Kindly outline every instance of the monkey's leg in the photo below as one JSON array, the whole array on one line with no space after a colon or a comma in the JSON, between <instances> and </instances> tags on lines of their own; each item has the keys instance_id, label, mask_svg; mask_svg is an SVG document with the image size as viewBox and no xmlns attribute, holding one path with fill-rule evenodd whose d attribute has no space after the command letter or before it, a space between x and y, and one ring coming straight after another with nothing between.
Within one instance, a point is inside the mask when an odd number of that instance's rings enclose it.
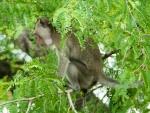
<instances>
[{"instance_id":1,"label":"monkey's leg","mask_svg":"<svg viewBox=\"0 0 150 113\"><path fill-rule=\"evenodd\" d=\"M67 78L70 84L70 87L75 90L79 90L80 89L80 85L78 79L78 69L75 64L70 62L67 69Z\"/></svg>"},{"instance_id":2,"label":"monkey's leg","mask_svg":"<svg viewBox=\"0 0 150 113\"><path fill-rule=\"evenodd\" d=\"M72 74L75 78L76 77L77 82L80 87L80 89L84 92L82 93L86 93L88 88L91 87L92 84L94 80L94 77L87 67L83 62L78 59L70 58L70 60L71 64L74 69L71 70L71 76Z\"/></svg>"}]
</instances>

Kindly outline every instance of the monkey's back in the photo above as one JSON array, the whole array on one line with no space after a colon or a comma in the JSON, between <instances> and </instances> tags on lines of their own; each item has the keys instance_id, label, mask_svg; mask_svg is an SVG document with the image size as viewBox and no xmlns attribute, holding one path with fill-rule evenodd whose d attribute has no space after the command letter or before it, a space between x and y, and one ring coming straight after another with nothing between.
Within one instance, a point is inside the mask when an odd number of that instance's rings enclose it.
<instances>
[{"instance_id":1,"label":"monkey's back","mask_svg":"<svg viewBox=\"0 0 150 113\"><path fill-rule=\"evenodd\" d=\"M88 70L90 71L93 76L98 76L97 74L101 72L102 70L102 59L98 46L93 40L92 38L88 38L86 39L84 44L84 48L81 48L81 47L78 40L75 36L74 34L70 34L68 38L66 43L67 49L65 49L66 56L70 58L78 59L79 60L86 65Z\"/></svg>"},{"instance_id":2,"label":"monkey's back","mask_svg":"<svg viewBox=\"0 0 150 113\"><path fill-rule=\"evenodd\" d=\"M85 49L82 50L80 57L81 61L85 63L90 71L92 71L94 74L99 73L101 71L102 67L102 60L100 52L98 47L96 43L90 38L88 38L85 42L84 47L85 45ZM95 76L97 75L93 75Z\"/></svg>"}]
</instances>

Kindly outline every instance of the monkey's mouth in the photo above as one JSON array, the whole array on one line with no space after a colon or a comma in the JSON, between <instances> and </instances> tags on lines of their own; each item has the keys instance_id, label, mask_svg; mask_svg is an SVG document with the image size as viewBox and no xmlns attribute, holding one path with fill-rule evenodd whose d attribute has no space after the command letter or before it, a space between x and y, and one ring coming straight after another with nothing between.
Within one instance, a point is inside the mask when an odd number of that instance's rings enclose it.
<instances>
[{"instance_id":1,"label":"monkey's mouth","mask_svg":"<svg viewBox=\"0 0 150 113\"><path fill-rule=\"evenodd\" d=\"M40 45L45 45L45 44L42 37L38 34L35 33L36 41L37 44Z\"/></svg>"}]
</instances>

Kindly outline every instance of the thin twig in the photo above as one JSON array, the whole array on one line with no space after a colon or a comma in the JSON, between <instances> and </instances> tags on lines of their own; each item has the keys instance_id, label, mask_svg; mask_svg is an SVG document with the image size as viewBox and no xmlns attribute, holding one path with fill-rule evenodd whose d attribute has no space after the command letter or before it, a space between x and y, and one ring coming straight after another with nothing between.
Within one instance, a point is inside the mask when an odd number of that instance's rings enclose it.
<instances>
[{"instance_id":1,"label":"thin twig","mask_svg":"<svg viewBox=\"0 0 150 113\"><path fill-rule=\"evenodd\" d=\"M136 22L136 20L131 11L129 6L128 5L129 1L127 0L125 0L127 8L128 8L129 12L129 13L131 16L131 17L133 20L137 29L137 30L139 33L140 35L140 30Z\"/></svg>"},{"instance_id":2,"label":"thin twig","mask_svg":"<svg viewBox=\"0 0 150 113\"><path fill-rule=\"evenodd\" d=\"M111 56L111 55L119 52L119 49L115 50L114 50L110 52L105 54L102 58L103 60Z\"/></svg>"},{"instance_id":3,"label":"thin twig","mask_svg":"<svg viewBox=\"0 0 150 113\"><path fill-rule=\"evenodd\" d=\"M26 113L29 113L30 109L32 105L32 100L30 100L28 104L28 109L27 107Z\"/></svg>"},{"instance_id":4,"label":"thin twig","mask_svg":"<svg viewBox=\"0 0 150 113\"><path fill-rule=\"evenodd\" d=\"M103 85L99 85L99 86L94 87L96 88L92 88L87 92L90 93L91 93L96 90L103 87Z\"/></svg>"},{"instance_id":5,"label":"thin twig","mask_svg":"<svg viewBox=\"0 0 150 113\"><path fill-rule=\"evenodd\" d=\"M26 98L18 99L10 101L8 101L4 103L0 104L0 106L2 106L8 104L14 103L22 101L32 101L33 100L44 96L44 94L40 94L42 95L39 95L35 97Z\"/></svg>"},{"instance_id":6,"label":"thin twig","mask_svg":"<svg viewBox=\"0 0 150 113\"><path fill-rule=\"evenodd\" d=\"M74 112L74 113L78 113L76 110L72 101L70 93L72 92L72 90L68 90L66 91L69 102L69 103L71 107Z\"/></svg>"}]
</instances>

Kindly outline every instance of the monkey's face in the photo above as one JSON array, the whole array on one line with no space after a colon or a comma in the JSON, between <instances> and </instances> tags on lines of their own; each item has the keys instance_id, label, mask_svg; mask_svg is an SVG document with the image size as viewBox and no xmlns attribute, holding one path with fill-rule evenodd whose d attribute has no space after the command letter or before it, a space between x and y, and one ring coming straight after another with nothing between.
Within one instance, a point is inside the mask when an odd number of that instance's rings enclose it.
<instances>
[{"instance_id":1,"label":"monkey's face","mask_svg":"<svg viewBox=\"0 0 150 113\"><path fill-rule=\"evenodd\" d=\"M38 45L42 45L51 46L53 42L51 34L51 31L48 19L47 19L42 18L38 19L35 26L35 30L34 33L36 37L36 41Z\"/></svg>"}]
</instances>

